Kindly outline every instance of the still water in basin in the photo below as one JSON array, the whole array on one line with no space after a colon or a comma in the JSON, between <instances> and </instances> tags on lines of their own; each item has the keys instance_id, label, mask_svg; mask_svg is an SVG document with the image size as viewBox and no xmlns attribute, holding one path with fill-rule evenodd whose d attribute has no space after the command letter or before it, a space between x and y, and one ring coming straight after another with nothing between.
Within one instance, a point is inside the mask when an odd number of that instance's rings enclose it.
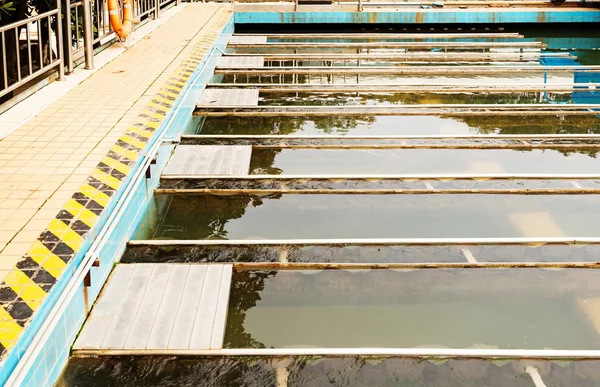
<instances>
[{"instance_id":1,"label":"still water in basin","mask_svg":"<svg viewBox=\"0 0 600 387\"><path fill-rule=\"evenodd\" d=\"M341 358L307 357L280 357L276 358L256 357L220 357L214 358L174 357L123 357L75 358L71 359L61 379L57 385L61 387L147 386L176 387L280 387L285 384L290 387L323 386L350 387L433 387L535 387L530 375L525 372L529 365L535 368L548 386L595 387L600 383L600 364L596 361L577 361L569 362L559 361L509 360L496 362L478 359L449 359L441 361L397 357L383 358L350 356Z\"/></svg>"},{"instance_id":2,"label":"still water in basin","mask_svg":"<svg viewBox=\"0 0 600 387\"><path fill-rule=\"evenodd\" d=\"M368 347L412 348L416 347L443 348L558 349L596 349L600 344L599 321L600 301L595 296L599 290L600 271L593 269L570 269L554 270L532 269L438 269L349 271L337 270L315 271L242 271L234 273L226 333L226 346L230 348L245 347L268 348L293 347L326 347L345 348Z\"/></svg>"},{"instance_id":3,"label":"still water in basin","mask_svg":"<svg viewBox=\"0 0 600 387\"><path fill-rule=\"evenodd\" d=\"M344 195L326 194L304 195L285 194L261 197L249 195L221 196L186 194L182 195L161 195L156 198L154 207L148 211L136 239L156 238L167 239L294 239L365 238L441 238L450 237L465 238L488 237L598 237L600 220L600 195L517 195L513 194L495 195L476 194L374 195Z\"/></svg>"},{"instance_id":4,"label":"still water in basin","mask_svg":"<svg viewBox=\"0 0 600 387\"><path fill-rule=\"evenodd\" d=\"M451 134L466 134L470 135L493 134L600 134L600 120L594 116L519 116L447 117L425 116L420 117L402 116L339 116L317 117L197 117L189 133L205 135L318 135L322 134L343 135L416 135Z\"/></svg>"},{"instance_id":5,"label":"still water in basin","mask_svg":"<svg viewBox=\"0 0 600 387\"><path fill-rule=\"evenodd\" d=\"M600 172L600 161L595 150L567 153L554 150L530 150L526 151L510 150L423 149L353 150L292 149L253 149L250 168L251 174L318 174L402 174L479 173L505 173L594 174Z\"/></svg>"}]
</instances>

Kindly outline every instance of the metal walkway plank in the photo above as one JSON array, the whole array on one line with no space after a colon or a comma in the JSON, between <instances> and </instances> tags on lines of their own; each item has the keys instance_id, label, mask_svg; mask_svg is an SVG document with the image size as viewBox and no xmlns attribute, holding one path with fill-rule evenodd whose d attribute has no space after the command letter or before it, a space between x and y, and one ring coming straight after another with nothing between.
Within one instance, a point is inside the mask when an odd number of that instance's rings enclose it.
<instances>
[{"instance_id":1,"label":"metal walkway plank","mask_svg":"<svg viewBox=\"0 0 600 387\"><path fill-rule=\"evenodd\" d=\"M226 145L178 145L175 150L174 153L163 172L163 176L176 175L246 175L249 171L252 147L243 145L230 146Z\"/></svg>"},{"instance_id":2,"label":"metal walkway plank","mask_svg":"<svg viewBox=\"0 0 600 387\"><path fill-rule=\"evenodd\" d=\"M172 269L171 265L152 265L154 266L148 287L143 297L138 313L136 314L127 338L123 348L141 349L145 348L148 340L163 297L166 290L166 286Z\"/></svg>"},{"instance_id":3,"label":"metal walkway plank","mask_svg":"<svg viewBox=\"0 0 600 387\"><path fill-rule=\"evenodd\" d=\"M218 301L218 295L221 283L221 279L223 271L223 265L213 265L208 268L203 287L202 294L196 316L190 342L189 348L198 348L209 349L210 345Z\"/></svg>"},{"instance_id":4,"label":"metal walkway plank","mask_svg":"<svg viewBox=\"0 0 600 387\"><path fill-rule=\"evenodd\" d=\"M234 35L229 39L229 43L232 44L255 44L266 43L267 41L267 36L261 35L248 36L244 36Z\"/></svg>"},{"instance_id":5,"label":"metal walkway plank","mask_svg":"<svg viewBox=\"0 0 600 387\"><path fill-rule=\"evenodd\" d=\"M233 267L233 265L224 265L219 292L218 299L212 332L212 336L210 344L210 349L223 349L225 331L231 286Z\"/></svg>"},{"instance_id":6,"label":"metal walkway plank","mask_svg":"<svg viewBox=\"0 0 600 387\"><path fill-rule=\"evenodd\" d=\"M153 348L166 349L168 345L173 329L175 323L175 319L180 305L182 301L182 297L184 289L190 269L190 265L174 265L171 272L160 306L146 345L147 348Z\"/></svg>"},{"instance_id":7,"label":"metal walkway plank","mask_svg":"<svg viewBox=\"0 0 600 387\"><path fill-rule=\"evenodd\" d=\"M134 269L134 265L121 265L116 268L105 286L105 290L99 296L99 301L94 307L93 312L94 318L87 321L86 328L81 332L74 346L82 348L99 349L106 334L120 304L124 301L120 296L125 293Z\"/></svg>"},{"instance_id":8,"label":"metal walkway plank","mask_svg":"<svg viewBox=\"0 0 600 387\"><path fill-rule=\"evenodd\" d=\"M222 56L219 60L217 67L224 68L234 68L255 67L264 67L264 57L260 56Z\"/></svg>"},{"instance_id":9,"label":"metal walkway plank","mask_svg":"<svg viewBox=\"0 0 600 387\"><path fill-rule=\"evenodd\" d=\"M228 306L232 272L232 264L124 264L118 265L85 325L79 338L75 344L74 350L121 350L138 352L164 350L189 350L222 349Z\"/></svg>"},{"instance_id":10,"label":"metal walkway plank","mask_svg":"<svg viewBox=\"0 0 600 387\"><path fill-rule=\"evenodd\" d=\"M259 89L205 89L198 102L199 105L214 106L250 107L258 105L259 95Z\"/></svg>"},{"instance_id":11,"label":"metal walkway plank","mask_svg":"<svg viewBox=\"0 0 600 387\"><path fill-rule=\"evenodd\" d=\"M167 348L172 349L189 348L190 339L194 324L196 315L201 297L208 266L206 265L193 265L190 269L177 314L170 339Z\"/></svg>"},{"instance_id":12,"label":"metal walkway plank","mask_svg":"<svg viewBox=\"0 0 600 387\"><path fill-rule=\"evenodd\" d=\"M153 269L153 265L135 265L129 284L124 293L117 295L122 301L115 313L114 318L102 343L100 348L113 349L120 349L124 348L125 342L130 331L136 314L140 307L145 292L150 280ZM94 315L92 312L92 319Z\"/></svg>"}]
</instances>

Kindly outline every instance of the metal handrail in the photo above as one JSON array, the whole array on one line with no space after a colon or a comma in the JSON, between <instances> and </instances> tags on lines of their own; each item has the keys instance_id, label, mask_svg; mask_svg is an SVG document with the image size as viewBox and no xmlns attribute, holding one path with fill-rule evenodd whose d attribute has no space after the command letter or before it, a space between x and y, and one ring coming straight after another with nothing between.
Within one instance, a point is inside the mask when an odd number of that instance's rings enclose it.
<instances>
[{"instance_id":1,"label":"metal handrail","mask_svg":"<svg viewBox=\"0 0 600 387\"><path fill-rule=\"evenodd\" d=\"M0 28L0 39L2 43L2 49L0 53L3 67L2 82L2 89L0 89L0 98L25 85L39 76L53 69L58 69L58 78L62 81L64 74L62 27L60 20L61 8L59 3L57 9L51 10L20 21L14 22ZM22 63L25 58L21 57L22 40L20 36L23 28L25 28L27 65L26 69L22 69ZM32 50L31 27L35 22L37 33L37 52ZM10 32L14 33L8 39L14 39L15 47L15 52L7 52L7 36ZM44 59L43 44L44 33L46 33L46 43L49 48L49 56ZM15 59L15 69L9 69L9 58ZM33 55L38 55L37 66L34 66ZM46 32L42 28L42 21L47 21ZM56 54L51 48L55 42ZM56 26L56 31L52 30L53 21Z\"/></svg>"},{"instance_id":2,"label":"metal handrail","mask_svg":"<svg viewBox=\"0 0 600 387\"><path fill-rule=\"evenodd\" d=\"M70 74L74 69L76 60L85 57L85 69L94 68L93 59L94 49L116 37L110 24L106 0L58 0L55 9L0 27L0 62L3 71L0 75L0 98L5 96L52 69L58 68L58 79L62 81L65 71ZM179 5L181 0L133 0L134 17L137 22L158 17L161 10L172 5ZM39 34L37 42L31 39L31 24L37 24ZM45 43L51 47L49 57L43 58L42 37ZM16 52L7 49L7 43L11 44L16 42ZM42 20L48 23L47 32L45 27L41 28ZM26 39L19 38L25 29ZM8 68L16 58L16 66ZM39 54L39 66L34 59ZM54 30L49 26L57 25ZM34 43L38 43L37 51ZM56 53L51 49L55 48Z\"/></svg>"},{"instance_id":3,"label":"metal handrail","mask_svg":"<svg viewBox=\"0 0 600 387\"><path fill-rule=\"evenodd\" d=\"M42 19L46 17L54 15L59 13L60 12L59 8L54 10L48 11L26 19L19 21L0 27L0 33L1 33L13 28L22 26Z\"/></svg>"}]
</instances>

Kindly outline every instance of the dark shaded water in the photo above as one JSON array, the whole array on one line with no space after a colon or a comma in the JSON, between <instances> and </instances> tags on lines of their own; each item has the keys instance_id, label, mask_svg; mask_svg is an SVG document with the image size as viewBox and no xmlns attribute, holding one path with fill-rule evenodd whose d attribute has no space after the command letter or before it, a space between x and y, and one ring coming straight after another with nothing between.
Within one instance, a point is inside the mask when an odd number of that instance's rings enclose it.
<instances>
[{"instance_id":1,"label":"dark shaded water","mask_svg":"<svg viewBox=\"0 0 600 387\"><path fill-rule=\"evenodd\" d=\"M466 262L464 250L468 250L478 262L600 262L600 245L516 245L512 246L502 245L442 245L430 246L408 245L373 245L365 246L343 245L311 245L301 246L297 245L219 246L170 246L129 246L123 256L121 262L126 263L134 263L221 262L279 262L283 251L287 262L365 263L415 263Z\"/></svg>"},{"instance_id":2,"label":"dark shaded water","mask_svg":"<svg viewBox=\"0 0 600 387\"><path fill-rule=\"evenodd\" d=\"M385 106L431 104L547 104L566 103L570 104L585 103L592 103L591 98L574 98L572 93L547 93L543 95L539 92L525 93L423 93L418 94L385 92L377 93L343 93L303 92L301 93L261 93L259 102L259 106Z\"/></svg>"},{"instance_id":3,"label":"dark shaded water","mask_svg":"<svg viewBox=\"0 0 600 387\"><path fill-rule=\"evenodd\" d=\"M523 360L491 361L475 359L430 361L421 359L357 357L353 356L342 358L305 357L268 359L258 357L250 358L196 358L148 357L72 358L62 378L56 386L63 387L145 386L162 387L280 387L285 379L288 387L371 387L375 386L390 387L535 387L529 375L525 371L528 366L534 366L548 386L595 387L600 384L600 363L596 361L541 361Z\"/></svg>"}]
</instances>

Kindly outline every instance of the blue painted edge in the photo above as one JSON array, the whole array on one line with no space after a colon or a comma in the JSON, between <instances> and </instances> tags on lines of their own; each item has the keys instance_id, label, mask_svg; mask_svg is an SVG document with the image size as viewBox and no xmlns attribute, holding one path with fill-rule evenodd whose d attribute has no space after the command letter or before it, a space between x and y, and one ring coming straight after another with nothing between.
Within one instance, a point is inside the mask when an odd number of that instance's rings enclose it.
<instances>
[{"instance_id":1,"label":"blue painted edge","mask_svg":"<svg viewBox=\"0 0 600 387\"><path fill-rule=\"evenodd\" d=\"M55 284L42 304L36 312L15 346L9 353L1 366L0 375L0 386L5 385L23 355L31 343L57 302L60 296L78 268L81 264L83 259L101 228L105 225L110 214L121 199L126 188L146 157L146 153L156 142L158 138L152 138L149 142L129 174L112 197L110 203L101 214L96 225L91 230L84 243ZM212 74L220 53L216 50L211 57L209 55L215 46L224 50L229 37L233 32L235 18L231 17L193 74L190 79L198 78L193 85L191 81L186 85L156 132L161 131L166 123L170 121L178 106L182 106L170 124L171 128L167 128L167 133L171 134L173 128L186 128L181 123L191 121L189 106L194 106L200 95L190 92L184 100L187 90L191 88L202 91L209 77L199 77L202 68ZM125 244L131 235L120 235L121 239L118 244ZM204 65L208 62L212 62L212 66ZM112 262L117 261L119 257L114 257ZM105 282L108 275L102 280ZM64 343L69 345L73 343Z\"/></svg>"},{"instance_id":2,"label":"blue painted edge","mask_svg":"<svg viewBox=\"0 0 600 387\"><path fill-rule=\"evenodd\" d=\"M486 10L428 11L356 12L234 12L235 24L371 24L500 24L523 23L593 23L600 22L600 10L570 11L563 11L555 10L538 12L534 11L521 11L515 10L493 11Z\"/></svg>"}]
</instances>

